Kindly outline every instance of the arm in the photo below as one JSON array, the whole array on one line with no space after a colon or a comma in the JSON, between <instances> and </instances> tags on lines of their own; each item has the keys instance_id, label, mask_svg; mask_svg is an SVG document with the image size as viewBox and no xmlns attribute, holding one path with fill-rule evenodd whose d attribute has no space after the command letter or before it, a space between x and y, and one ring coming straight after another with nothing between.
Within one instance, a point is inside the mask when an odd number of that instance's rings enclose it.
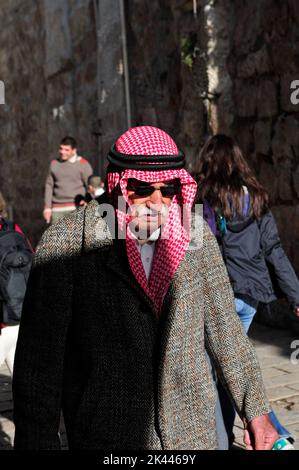
<instances>
[{"instance_id":1,"label":"arm","mask_svg":"<svg viewBox=\"0 0 299 470\"><path fill-rule=\"evenodd\" d=\"M81 176L82 174L82 180L86 190L87 192L88 184L88 179L93 173L93 171L91 166L85 159L85 163L83 164L82 165Z\"/></svg>"},{"instance_id":2,"label":"arm","mask_svg":"<svg viewBox=\"0 0 299 470\"><path fill-rule=\"evenodd\" d=\"M204 238L202 254L202 271L204 283L205 333L207 349L214 362L218 375L230 396L238 413L242 418L247 427L256 433L255 421L258 423L257 428L259 432L263 424L269 420L266 416L261 420L257 418L267 414L270 410L262 380L259 364L252 346L235 311L234 298L225 267L215 238L205 224L204 231ZM275 442L276 435L274 429L269 425L272 430Z\"/></svg>"},{"instance_id":3,"label":"arm","mask_svg":"<svg viewBox=\"0 0 299 470\"><path fill-rule=\"evenodd\" d=\"M66 345L66 337L72 313L72 259L63 220L46 230L38 247L33 266L29 279L23 308L14 366L13 388L15 433L15 449L58 449L60 445L58 434L61 404L64 352Z\"/></svg>"},{"instance_id":4,"label":"arm","mask_svg":"<svg viewBox=\"0 0 299 470\"><path fill-rule=\"evenodd\" d=\"M274 218L270 210L262 219L260 224L261 244L266 261L272 265L274 269L276 278L280 288L286 296L293 309L299 308L299 283L295 272L282 247L277 228Z\"/></svg>"},{"instance_id":5,"label":"arm","mask_svg":"<svg viewBox=\"0 0 299 470\"><path fill-rule=\"evenodd\" d=\"M51 218L51 212L53 192L54 184L54 180L52 172L52 165L50 165L50 167L48 175L46 179L45 187L44 206L43 216L47 223L49 223Z\"/></svg>"}]
</instances>

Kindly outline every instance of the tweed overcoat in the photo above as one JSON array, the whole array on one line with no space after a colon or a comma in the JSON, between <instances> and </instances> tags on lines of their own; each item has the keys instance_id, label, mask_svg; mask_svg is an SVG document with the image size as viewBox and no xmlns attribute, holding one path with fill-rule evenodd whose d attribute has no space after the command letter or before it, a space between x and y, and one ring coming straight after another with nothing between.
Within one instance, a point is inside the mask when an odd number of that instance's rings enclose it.
<instances>
[{"instance_id":1,"label":"tweed overcoat","mask_svg":"<svg viewBox=\"0 0 299 470\"><path fill-rule=\"evenodd\" d=\"M63 412L70 449L213 449L217 448L215 424L215 391L205 351L207 349L240 415L248 420L269 411L258 363L252 347L235 312L233 294L217 244L205 221L201 224L202 241L195 250L187 251L169 287L159 318L154 314L151 303L133 276L128 263L124 241L115 239L104 219L99 216L97 201L92 201L86 208L70 214L49 228L44 234L37 250L25 300L16 354L13 387L14 400L15 444L16 449L56 449L60 447L58 432L61 408Z\"/></svg>"}]
</instances>

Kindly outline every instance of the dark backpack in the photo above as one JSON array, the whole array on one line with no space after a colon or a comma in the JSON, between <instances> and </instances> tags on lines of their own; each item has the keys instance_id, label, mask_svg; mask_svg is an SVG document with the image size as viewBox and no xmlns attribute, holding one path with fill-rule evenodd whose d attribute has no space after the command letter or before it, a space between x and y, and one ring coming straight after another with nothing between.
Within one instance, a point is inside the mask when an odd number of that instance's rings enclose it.
<instances>
[{"instance_id":1,"label":"dark backpack","mask_svg":"<svg viewBox=\"0 0 299 470\"><path fill-rule=\"evenodd\" d=\"M2 304L2 323L9 325L14 325L19 323L21 317L22 307L33 256L32 250L27 241L25 235L16 231L14 223L1 219L0 221L2 228L0 231L0 300Z\"/></svg>"}]
</instances>

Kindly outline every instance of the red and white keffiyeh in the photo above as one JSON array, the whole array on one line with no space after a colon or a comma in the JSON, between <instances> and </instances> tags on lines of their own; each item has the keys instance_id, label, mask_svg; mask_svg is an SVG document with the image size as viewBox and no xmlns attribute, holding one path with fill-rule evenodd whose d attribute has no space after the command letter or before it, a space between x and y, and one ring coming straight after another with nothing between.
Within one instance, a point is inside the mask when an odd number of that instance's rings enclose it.
<instances>
[{"instance_id":1,"label":"red and white keffiyeh","mask_svg":"<svg viewBox=\"0 0 299 470\"><path fill-rule=\"evenodd\" d=\"M150 276L148 280L145 273L135 240L130 236L128 227L129 217L128 213L116 207L117 219L121 230L126 229L126 244L128 260L133 273L138 282L151 300L156 313L160 313L165 295L173 277L188 247L190 240L189 230L182 225L182 205L189 218L190 223L191 210L198 185L185 169L154 171L150 171L150 156L159 155L177 155L179 151L177 146L171 137L161 129L149 126L141 126L127 130L117 141L115 147L117 152L128 155L140 155L149 156L149 171L128 169L118 173L107 172L107 191L110 196L119 184L121 192L126 202L130 207L127 191L127 183L129 178L134 178L138 180L151 183L168 181L178 178L182 187L180 197L174 196L168 213L168 219L162 229L163 237L156 242L155 252Z\"/></svg>"}]
</instances>

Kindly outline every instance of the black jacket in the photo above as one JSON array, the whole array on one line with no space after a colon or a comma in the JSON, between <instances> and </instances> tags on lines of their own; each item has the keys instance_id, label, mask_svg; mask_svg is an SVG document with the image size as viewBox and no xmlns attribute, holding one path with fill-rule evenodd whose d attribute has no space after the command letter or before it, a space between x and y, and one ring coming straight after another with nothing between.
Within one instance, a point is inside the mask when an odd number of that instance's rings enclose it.
<instances>
[{"instance_id":1,"label":"black jacket","mask_svg":"<svg viewBox=\"0 0 299 470\"><path fill-rule=\"evenodd\" d=\"M249 216L237 217L227 223L227 233L221 238L222 252L236 298L238 294L244 295L261 302L268 303L276 299L277 297L270 274L272 271L273 276L279 287L293 308L299 305L299 283L295 272L282 247L274 218L270 210L259 221L255 220Z\"/></svg>"}]
</instances>

